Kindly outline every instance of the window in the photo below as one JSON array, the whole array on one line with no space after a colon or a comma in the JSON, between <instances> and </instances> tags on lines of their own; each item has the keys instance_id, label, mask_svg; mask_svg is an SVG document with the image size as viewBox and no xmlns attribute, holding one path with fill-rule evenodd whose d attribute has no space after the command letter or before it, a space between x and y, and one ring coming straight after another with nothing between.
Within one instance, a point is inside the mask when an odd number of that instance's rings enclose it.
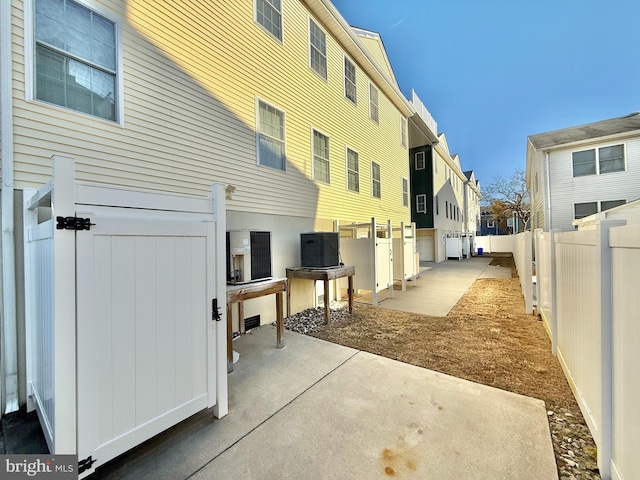
<instances>
[{"instance_id":1,"label":"window","mask_svg":"<svg viewBox=\"0 0 640 480\"><path fill-rule=\"evenodd\" d=\"M624 145L614 145L616 146L603 147L598 149L599 163L599 173L607 173L620 171L624 171L625 167L624 156Z\"/></svg>"},{"instance_id":2,"label":"window","mask_svg":"<svg viewBox=\"0 0 640 480\"><path fill-rule=\"evenodd\" d=\"M407 145L407 120L403 117L401 117L401 145L404 147L408 146Z\"/></svg>"},{"instance_id":3,"label":"window","mask_svg":"<svg viewBox=\"0 0 640 480\"><path fill-rule=\"evenodd\" d=\"M437 194L435 197L435 209L436 215L439 215L439 200Z\"/></svg>"},{"instance_id":4,"label":"window","mask_svg":"<svg viewBox=\"0 0 640 480\"><path fill-rule=\"evenodd\" d=\"M258 101L258 164L267 166L281 170L285 170L285 113L262 101Z\"/></svg>"},{"instance_id":5,"label":"window","mask_svg":"<svg viewBox=\"0 0 640 480\"><path fill-rule=\"evenodd\" d=\"M256 0L256 21L263 27L274 37L278 40L282 42L282 15L281 0Z\"/></svg>"},{"instance_id":6,"label":"window","mask_svg":"<svg viewBox=\"0 0 640 480\"><path fill-rule=\"evenodd\" d=\"M609 210L610 209L622 205L626 203L626 200L614 200L612 201L602 201L601 204L601 211Z\"/></svg>"},{"instance_id":7,"label":"window","mask_svg":"<svg viewBox=\"0 0 640 480\"><path fill-rule=\"evenodd\" d=\"M625 170L624 149L624 144L616 145L575 152L572 153L573 175L574 177L615 172Z\"/></svg>"},{"instance_id":8,"label":"window","mask_svg":"<svg viewBox=\"0 0 640 480\"><path fill-rule=\"evenodd\" d=\"M349 191L359 192L359 172L358 157L358 153L348 148L347 149L347 187Z\"/></svg>"},{"instance_id":9,"label":"window","mask_svg":"<svg viewBox=\"0 0 640 480\"><path fill-rule=\"evenodd\" d=\"M445 201L445 212L446 218L449 218L449 205L448 201Z\"/></svg>"},{"instance_id":10,"label":"window","mask_svg":"<svg viewBox=\"0 0 640 480\"><path fill-rule=\"evenodd\" d=\"M426 194L418 194L420 195L416 195L416 212L419 213L427 213L426 200Z\"/></svg>"},{"instance_id":11,"label":"window","mask_svg":"<svg viewBox=\"0 0 640 480\"><path fill-rule=\"evenodd\" d=\"M113 121L117 119L116 105L119 93L117 89L116 23L71 0L37 0L35 4L35 71L36 75L35 98L42 101Z\"/></svg>"},{"instance_id":12,"label":"window","mask_svg":"<svg viewBox=\"0 0 640 480\"><path fill-rule=\"evenodd\" d=\"M372 161L371 166L372 190L372 196L376 198L381 198L381 184L380 165L377 163Z\"/></svg>"},{"instance_id":13,"label":"window","mask_svg":"<svg viewBox=\"0 0 640 480\"><path fill-rule=\"evenodd\" d=\"M574 219L578 219L597 213L598 203L596 202L588 202L584 203L576 203L574 206Z\"/></svg>"},{"instance_id":14,"label":"window","mask_svg":"<svg viewBox=\"0 0 640 480\"><path fill-rule=\"evenodd\" d=\"M369 86L369 100L370 114L370 118L376 122L380 121L379 120L378 99L378 91L374 85L370 83Z\"/></svg>"},{"instance_id":15,"label":"window","mask_svg":"<svg viewBox=\"0 0 640 480\"><path fill-rule=\"evenodd\" d=\"M330 183L330 172L329 149L329 139L330 138L315 130L313 130L313 179L326 183Z\"/></svg>"},{"instance_id":16,"label":"window","mask_svg":"<svg viewBox=\"0 0 640 480\"><path fill-rule=\"evenodd\" d=\"M345 97L351 101L355 104L357 103L356 76L356 68L354 63L350 61L347 57L344 57L344 79Z\"/></svg>"},{"instance_id":17,"label":"window","mask_svg":"<svg viewBox=\"0 0 640 480\"><path fill-rule=\"evenodd\" d=\"M310 67L321 77L326 80L327 78L327 66L326 43L326 35L311 17L309 21L310 60Z\"/></svg>"},{"instance_id":18,"label":"window","mask_svg":"<svg viewBox=\"0 0 640 480\"><path fill-rule=\"evenodd\" d=\"M402 203L404 207L408 207L409 196L409 192L408 179L404 178L402 178Z\"/></svg>"},{"instance_id":19,"label":"window","mask_svg":"<svg viewBox=\"0 0 640 480\"><path fill-rule=\"evenodd\" d=\"M420 170L425 169L425 152L417 152L415 155L415 170Z\"/></svg>"},{"instance_id":20,"label":"window","mask_svg":"<svg viewBox=\"0 0 640 480\"><path fill-rule=\"evenodd\" d=\"M573 174L574 177L580 176L591 175L596 174L595 149L584 151L576 152L572 152Z\"/></svg>"},{"instance_id":21,"label":"window","mask_svg":"<svg viewBox=\"0 0 640 480\"><path fill-rule=\"evenodd\" d=\"M494 220L487 220L487 227L489 228L493 228L495 227L495 223Z\"/></svg>"}]
</instances>

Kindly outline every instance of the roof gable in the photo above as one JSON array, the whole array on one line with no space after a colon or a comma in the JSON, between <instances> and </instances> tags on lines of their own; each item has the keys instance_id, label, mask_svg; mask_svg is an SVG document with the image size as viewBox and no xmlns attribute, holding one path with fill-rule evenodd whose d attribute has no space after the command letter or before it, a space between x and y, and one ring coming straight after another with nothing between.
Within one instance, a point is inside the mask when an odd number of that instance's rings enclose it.
<instances>
[{"instance_id":1,"label":"roof gable","mask_svg":"<svg viewBox=\"0 0 640 480\"><path fill-rule=\"evenodd\" d=\"M379 68L385 72L394 83L398 86L394 73L381 37L378 33L354 27L353 28L353 32L357 35L361 42L367 49L377 63Z\"/></svg>"},{"instance_id":2,"label":"roof gable","mask_svg":"<svg viewBox=\"0 0 640 480\"><path fill-rule=\"evenodd\" d=\"M438 136L438 140L439 142L438 144L446 154L446 155L450 157L451 155L449 151L448 144L444 133L440 133Z\"/></svg>"}]
</instances>

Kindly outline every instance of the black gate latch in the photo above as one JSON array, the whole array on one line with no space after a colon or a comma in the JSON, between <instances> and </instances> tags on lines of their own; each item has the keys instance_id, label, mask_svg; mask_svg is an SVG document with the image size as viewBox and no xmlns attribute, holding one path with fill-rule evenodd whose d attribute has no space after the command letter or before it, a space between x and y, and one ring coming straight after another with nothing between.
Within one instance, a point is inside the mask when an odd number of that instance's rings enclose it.
<instances>
[{"instance_id":1,"label":"black gate latch","mask_svg":"<svg viewBox=\"0 0 640 480\"><path fill-rule=\"evenodd\" d=\"M90 226L95 224L91 223L91 218L69 217L65 217L59 216L55 218L57 223L56 229L77 230L90 230Z\"/></svg>"},{"instance_id":2,"label":"black gate latch","mask_svg":"<svg viewBox=\"0 0 640 480\"><path fill-rule=\"evenodd\" d=\"M212 320L219 321L223 320L222 319L219 310L217 298L213 299L212 300Z\"/></svg>"}]
</instances>

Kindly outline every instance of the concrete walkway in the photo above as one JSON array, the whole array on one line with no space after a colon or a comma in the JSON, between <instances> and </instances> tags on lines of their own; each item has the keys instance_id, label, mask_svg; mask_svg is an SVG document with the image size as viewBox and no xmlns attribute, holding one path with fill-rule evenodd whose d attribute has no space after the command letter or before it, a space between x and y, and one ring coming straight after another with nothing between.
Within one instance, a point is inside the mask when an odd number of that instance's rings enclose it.
<instances>
[{"instance_id":1,"label":"concrete walkway","mask_svg":"<svg viewBox=\"0 0 640 480\"><path fill-rule=\"evenodd\" d=\"M511 276L510 268L488 266L492 259L488 257L477 256L463 260L449 260L439 263L431 263L426 267L421 267L421 275L418 280L409 284L405 292L398 290L393 291L393 298L387 298L378 305L387 309L404 311L433 316L446 316L474 282L478 278L500 278L505 275Z\"/></svg>"},{"instance_id":2,"label":"concrete walkway","mask_svg":"<svg viewBox=\"0 0 640 480\"><path fill-rule=\"evenodd\" d=\"M558 479L545 410L543 402L287 331L285 349L275 349L275 327L263 326L233 342L242 357L229 377L230 407L229 416L217 421L210 412L200 413L99 469L95 478L178 479L371 479L392 477L422 479Z\"/></svg>"}]
</instances>

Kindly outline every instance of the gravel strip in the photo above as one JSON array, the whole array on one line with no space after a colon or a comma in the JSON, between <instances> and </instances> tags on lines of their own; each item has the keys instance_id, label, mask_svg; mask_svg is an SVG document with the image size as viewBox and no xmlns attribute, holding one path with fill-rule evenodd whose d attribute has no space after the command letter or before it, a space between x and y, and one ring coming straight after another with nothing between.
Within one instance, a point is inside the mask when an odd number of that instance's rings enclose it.
<instances>
[{"instance_id":1,"label":"gravel strip","mask_svg":"<svg viewBox=\"0 0 640 480\"><path fill-rule=\"evenodd\" d=\"M311 308L285 318L284 323L285 328L298 333L305 334L316 332L324 325L324 307L319 307L315 308ZM330 308L331 312L330 322L333 322L341 320L349 315L345 302L331 302Z\"/></svg>"}]
</instances>

